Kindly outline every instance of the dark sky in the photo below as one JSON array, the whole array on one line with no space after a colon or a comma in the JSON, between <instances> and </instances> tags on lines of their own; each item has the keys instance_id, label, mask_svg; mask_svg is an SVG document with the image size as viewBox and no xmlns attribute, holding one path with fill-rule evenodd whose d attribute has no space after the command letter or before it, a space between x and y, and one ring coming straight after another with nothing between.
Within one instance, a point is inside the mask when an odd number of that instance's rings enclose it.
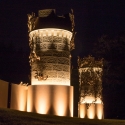
<instances>
[{"instance_id":1,"label":"dark sky","mask_svg":"<svg viewBox=\"0 0 125 125\"><path fill-rule=\"evenodd\" d=\"M75 41L76 45L76 55L80 55L84 56L86 54L91 54L88 52L90 52L92 45L98 38L99 37L104 34L113 34L115 35L125 31L125 1L123 0L113 0L111 3L111 0L42 0L32 1L28 2L27 0L17 0L19 1L13 0L2 0L0 3L0 41L4 41L7 43L11 41L12 42L17 46L20 47L26 48L28 47L28 43L27 22L27 14L32 12L36 12L41 9L52 8L56 9L57 13L61 15L70 12L71 7L74 11L75 17L75 22L76 26L75 29L77 33Z\"/></svg>"},{"instance_id":2,"label":"dark sky","mask_svg":"<svg viewBox=\"0 0 125 125\"><path fill-rule=\"evenodd\" d=\"M7 44L11 42L18 48L22 48L25 50L29 50L28 41L27 18L27 14L33 12L38 12L38 10L43 9L56 9L57 14L61 15L70 12L71 7L74 11L75 19L75 30L77 33L75 40L76 45L76 49L74 52L74 56L76 57L79 55L83 57L84 56L88 54L91 54L91 50L94 44L100 36L105 34L110 35L117 35L125 31L125 0L35 0L30 0L30 2L26 0L1 0L0 3L0 42L3 42ZM118 106L119 104L120 109L116 108L116 110L113 109L112 103L115 103L115 101L111 103L110 106L108 105L112 97L114 97L114 101L117 94L115 96L114 96L110 94L111 98L110 96L106 101L105 110L107 113L107 118L113 118L111 117L119 118L122 113L121 119L125 116L124 114L125 108L124 110L122 109L123 103L119 103ZM109 97L107 93L106 98ZM115 112L117 109L117 113ZM118 117L117 116L118 113Z\"/></svg>"}]
</instances>

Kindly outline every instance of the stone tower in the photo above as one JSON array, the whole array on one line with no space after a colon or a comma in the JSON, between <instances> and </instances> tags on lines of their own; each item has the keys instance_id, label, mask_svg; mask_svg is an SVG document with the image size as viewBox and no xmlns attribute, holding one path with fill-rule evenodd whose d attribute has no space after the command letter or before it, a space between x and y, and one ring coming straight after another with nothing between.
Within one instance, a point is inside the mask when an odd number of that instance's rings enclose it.
<instances>
[{"instance_id":1,"label":"stone tower","mask_svg":"<svg viewBox=\"0 0 125 125\"><path fill-rule=\"evenodd\" d=\"M56 15L56 11L53 9L48 9L44 10L39 10L38 15L37 17L34 13L30 14L32 15L28 14L28 23L29 41L29 45L31 50L29 58L30 58L31 72L31 87L30 85L28 91L28 95L27 110L30 111L37 112L43 114L51 114L65 116L73 116L73 88L70 84L70 68L71 62L70 64L71 57L70 52L74 47L74 36L75 38L74 28L75 24L74 23L74 17L73 12L71 9L71 13L60 16Z\"/></svg>"},{"instance_id":2,"label":"stone tower","mask_svg":"<svg viewBox=\"0 0 125 125\"><path fill-rule=\"evenodd\" d=\"M102 93L102 75L103 61L101 60L95 61L97 60L93 59L95 58L90 56L82 59L79 58L78 60L79 68L79 74L80 90L79 88L80 94L78 106L78 115L80 118L84 118L95 119L95 118L99 119L103 119L104 116L103 111Z\"/></svg>"}]
</instances>

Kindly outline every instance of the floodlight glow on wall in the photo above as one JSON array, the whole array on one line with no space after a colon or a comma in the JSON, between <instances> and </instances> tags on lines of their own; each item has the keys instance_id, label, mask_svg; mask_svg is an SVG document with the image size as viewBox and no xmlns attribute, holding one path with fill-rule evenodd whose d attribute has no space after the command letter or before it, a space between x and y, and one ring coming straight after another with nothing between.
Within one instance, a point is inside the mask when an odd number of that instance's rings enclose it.
<instances>
[{"instance_id":1,"label":"floodlight glow on wall","mask_svg":"<svg viewBox=\"0 0 125 125\"><path fill-rule=\"evenodd\" d=\"M30 14L28 14L28 25L29 39L30 53L29 60L31 67L31 86L28 86L27 103L27 111L30 112L36 112L42 114L51 114L61 116L68 116L73 117L73 86L70 86L70 74L71 56L70 52L74 47L74 39L75 35L74 30L74 18L73 11L66 16L60 16L56 15L55 10L51 9L46 9L44 10L39 10L38 17L36 17L34 13Z\"/></svg>"},{"instance_id":2,"label":"floodlight glow on wall","mask_svg":"<svg viewBox=\"0 0 125 125\"><path fill-rule=\"evenodd\" d=\"M33 60L36 62L32 64L31 73L31 79L32 85L66 85L70 86L70 42L72 37L72 33L69 31L61 29L51 28L47 28L45 29L41 29L32 31L29 35L31 43L34 49L35 50L32 50L36 55L38 59L39 60ZM41 79L39 78L40 76L41 78ZM43 80L42 78L43 76Z\"/></svg>"},{"instance_id":3,"label":"floodlight glow on wall","mask_svg":"<svg viewBox=\"0 0 125 125\"><path fill-rule=\"evenodd\" d=\"M78 106L78 114L80 118L84 118L95 119L95 118L99 119L103 119L103 110L102 93L102 70L103 64L102 60L98 61L95 60L94 57L88 56L90 57L88 57L81 59L79 58L78 62L79 66L79 73L80 91L80 96Z\"/></svg>"}]
</instances>

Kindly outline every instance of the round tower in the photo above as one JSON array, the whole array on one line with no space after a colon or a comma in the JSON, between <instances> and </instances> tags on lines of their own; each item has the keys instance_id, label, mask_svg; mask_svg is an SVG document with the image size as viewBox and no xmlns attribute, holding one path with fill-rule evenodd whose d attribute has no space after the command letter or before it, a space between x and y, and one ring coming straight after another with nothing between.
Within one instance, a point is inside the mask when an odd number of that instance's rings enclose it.
<instances>
[{"instance_id":1,"label":"round tower","mask_svg":"<svg viewBox=\"0 0 125 125\"><path fill-rule=\"evenodd\" d=\"M70 86L70 51L73 47L71 41L73 35L72 31L72 27L71 20L73 16L73 14L62 16L58 16L55 14L55 10L48 9L46 10L40 10L37 18L33 12L32 15L28 15L29 21L28 20L29 32L29 43L31 50L30 56L31 72L31 84L34 85L65 85Z\"/></svg>"},{"instance_id":2,"label":"round tower","mask_svg":"<svg viewBox=\"0 0 125 125\"><path fill-rule=\"evenodd\" d=\"M30 111L35 111L42 114L51 114L65 116L73 116L73 88L70 84L70 65L71 65L70 61L71 57L70 52L74 47L74 39L75 35L74 30L74 18L73 11L71 11L71 13L60 16L56 15L56 11L53 9L48 9L44 10L39 10L38 15L37 17L34 13L30 14L32 15L28 14L28 23L29 41L29 45L31 50L29 58L30 58L31 72L31 85L29 88L28 95L29 93L27 110ZM61 109L58 108L62 105L64 108L62 112L63 113L59 113ZM38 108L40 105L44 107L42 108L44 109ZM34 94L35 95L35 99L37 100L34 100ZM33 106L37 108L33 109ZM63 101L59 100L61 98Z\"/></svg>"}]
</instances>

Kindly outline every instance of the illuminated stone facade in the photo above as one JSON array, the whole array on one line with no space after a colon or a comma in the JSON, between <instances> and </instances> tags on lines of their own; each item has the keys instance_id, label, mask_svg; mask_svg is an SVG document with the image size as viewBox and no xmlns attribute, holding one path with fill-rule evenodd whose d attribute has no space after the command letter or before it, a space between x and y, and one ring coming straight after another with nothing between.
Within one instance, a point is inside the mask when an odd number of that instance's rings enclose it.
<instances>
[{"instance_id":1,"label":"illuminated stone facade","mask_svg":"<svg viewBox=\"0 0 125 125\"><path fill-rule=\"evenodd\" d=\"M28 20L29 34L29 45L31 49L30 57L31 73L31 84L34 85L61 85L66 85L70 86L70 52L74 47L73 41L74 39L74 31L73 14L70 13L68 18L63 16L61 17L55 15L55 10L47 9L49 10L40 10L39 13L39 17L35 17L35 14L29 15L28 16L29 22ZM62 26L64 24L60 24L60 22L69 23L69 24L66 28ZM49 19L54 20L54 24L49 24L52 23L48 21ZM44 25L41 24L46 22L44 22L45 18L48 22ZM65 21L68 20L67 22Z\"/></svg>"},{"instance_id":2,"label":"illuminated stone facade","mask_svg":"<svg viewBox=\"0 0 125 125\"><path fill-rule=\"evenodd\" d=\"M70 42L72 37L72 33L66 30L61 29L47 28L45 29L41 29L33 31L29 34L31 40L30 47L31 45L34 46L30 48L32 48L31 55L30 54L31 59L30 61L32 61L32 57L31 56L35 53L39 59L34 61L35 62L31 62L31 77L32 85L36 85L42 84L47 85L45 84L60 85L70 85Z\"/></svg>"},{"instance_id":3,"label":"illuminated stone facade","mask_svg":"<svg viewBox=\"0 0 125 125\"><path fill-rule=\"evenodd\" d=\"M79 114L78 114L80 118L88 118L92 119L96 118L101 119L103 118L103 110L102 93L102 72L103 64L102 60L98 61L95 60L94 57L89 56L89 57L81 59L80 58L78 59L79 69L79 73L80 91L79 106L78 111L79 109Z\"/></svg>"},{"instance_id":4,"label":"illuminated stone facade","mask_svg":"<svg viewBox=\"0 0 125 125\"><path fill-rule=\"evenodd\" d=\"M59 116L68 116L73 117L73 87L71 86L57 85L32 85L28 87L27 105L27 112L34 112L42 114L51 114Z\"/></svg>"},{"instance_id":5,"label":"illuminated stone facade","mask_svg":"<svg viewBox=\"0 0 125 125\"><path fill-rule=\"evenodd\" d=\"M56 15L56 13L54 9L48 9L44 10L40 10L38 13L38 17L37 18L33 12L30 16L30 14L28 14L28 23L29 41L29 45L31 50L29 58L30 59L31 71L31 86L28 87L27 107L27 111L33 112L37 112L43 114L52 114L62 116L73 116L73 88L70 84L70 67L71 61L70 63L71 58L70 51L75 48L74 47L74 39L75 35L74 28L75 24L74 23L74 17L73 12L71 9L71 13L67 14L64 16L60 16Z\"/></svg>"}]
</instances>

